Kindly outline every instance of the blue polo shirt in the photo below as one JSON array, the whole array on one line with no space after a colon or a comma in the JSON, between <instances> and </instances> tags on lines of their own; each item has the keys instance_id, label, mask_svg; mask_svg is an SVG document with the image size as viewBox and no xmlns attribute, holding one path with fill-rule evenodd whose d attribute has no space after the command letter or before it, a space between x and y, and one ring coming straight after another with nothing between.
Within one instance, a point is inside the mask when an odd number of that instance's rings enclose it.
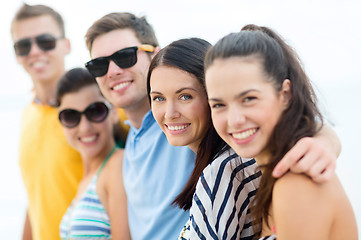
<instances>
[{"instance_id":1,"label":"blue polo shirt","mask_svg":"<svg viewBox=\"0 0 361 240\"><path fill-rule=\"evenodd\" d=\"M127 200L128 216L131 235L133 240L170 239L177 239L179 234L189 217L189 211L186 212L170 204L181 191L187 182L194 167L195 159L195 154L187 147L174 147L169 144L166 137L156 122L150 110L144 117L141 127L138 129L132 126L129 121L126 122L130 127L126 143L123 164L123 171L124 183L127 195Z\"/></svg>"}]
</instances>

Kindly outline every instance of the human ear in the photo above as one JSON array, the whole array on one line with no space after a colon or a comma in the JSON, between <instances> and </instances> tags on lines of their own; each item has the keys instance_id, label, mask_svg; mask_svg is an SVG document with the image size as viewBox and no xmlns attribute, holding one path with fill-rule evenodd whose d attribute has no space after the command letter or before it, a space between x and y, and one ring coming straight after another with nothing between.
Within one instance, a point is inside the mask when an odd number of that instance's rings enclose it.
<instances>
[{"instance_id":1,"label":"human ear","mask_svg":"<svg viewBox=\"0 0 361 240\"><path fill-rule=\"evenodd\" d=\"M156 46L151 56L152 59L161 49L158 45L157 48Z\"/></svg>"},{"instance_id":2,"label":"human ear","mask_svg":"<svg viewBox=\"0 0 361 240\"><path fill-rule=\"evenodd\" d=\"M291 91L291 81L289 79L285 79L282 84L281 95L284 106L287 107L290 101L292 96Z\"/></svg>"}]
</instances>

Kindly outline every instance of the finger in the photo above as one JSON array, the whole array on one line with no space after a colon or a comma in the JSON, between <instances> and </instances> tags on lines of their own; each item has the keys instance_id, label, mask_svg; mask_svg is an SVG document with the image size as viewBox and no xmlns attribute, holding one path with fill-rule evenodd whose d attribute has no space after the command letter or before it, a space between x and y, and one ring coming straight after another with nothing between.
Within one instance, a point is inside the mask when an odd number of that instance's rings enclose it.
<instances>
[{"instance_id":1,"label":"finger","mask_svg":"<svg viewBox=\"0 0 361 240\"><path fill-rule=\"evenodd\" d=\"M316 179L319 176L323 174L323 173L327 168L329 164L329 160L328 162L327 159L323 158L319 158L311 165L309 167L305 173L311 177L312 179Z\"/></svg>"},{"instance_id":2,"label":"finger","mask_svg":"<svg viewBox=\"0 0 361 240\"><path fill-rule=\"evenodd\" d=\"M333 175L335 172L336 166L335 162L331 162L321 173L322 174L317 175L316 177L312 178L313 181L317 183L324 183L330 180Z\"/></svg>"},{"instance_id":3,"label":"finger","mask_svg":"<svg viewBox=\"0 0 361 240\"><path fill-rule=\"evenodd\" d=\"M290 170L295 173L304 173L309 174L309 173L313 167L320 159L321 155L316 151L309 151L300 159L295 164L290 167ZM327 164L321 164L322 169L319 169L321 172L326 165Z\"/></svg>"},{"instance_id":4,"label":"finger","mask_svg":"<svg viewBox=\"0 0 361 240\"><path fill-rule=\"evenodd\" d=\"M303 157L306 152L308 151L309 147L308 141L305 141L305 137L296 143L293 148L288 151L285 155L275 167L272 173L273 177L277 178L281 176L286 172Z\"/></svg>"}]
</instances>

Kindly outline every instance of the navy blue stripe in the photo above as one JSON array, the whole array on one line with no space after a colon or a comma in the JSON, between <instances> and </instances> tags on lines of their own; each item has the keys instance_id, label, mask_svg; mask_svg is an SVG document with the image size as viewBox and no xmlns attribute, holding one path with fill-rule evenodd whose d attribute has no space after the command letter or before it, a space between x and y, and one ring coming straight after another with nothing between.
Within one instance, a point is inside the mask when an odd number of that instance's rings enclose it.
<instances>
[{"instance_id":1,"label":"navy blue stripe","mask_svg":"<svg viewBox=\"0 0 361 240\"><path fill-rule=\"evenodd\" d=\"M202 171L201 177L200 175L202 185L206 193L210 199L212 198L211 193L211 191L209 186L205 178L204 179L204 175Z\"/></svg>"},{"instance_id":2,"label":"navy blue stripe","mask_svg":"<svg viewBox=\"0 0 361 240\"><path fill-rule=\"evenodd\" d=\"M232 171L227 190L222 203L220 207L220 209L217 215L217 219L215 227L217 232L218 231L221 217L229 200L232 191L234 178L237 176L238 172L242 170L247 167L256 163L254 159L251 160L243 163L239 165ZM246 181L244 179L240 184L240 185L237 190L234 199L236 203L241 190L244 188L245 182L252 181L246 177ZM234 206L232 211L236 211L236 206ZM231 155L237 157L239 156L237 155ZM228 220L227 222L229 222L230 218L230 216ZM228 230L228 229L229 228L225 229Z\"/></svg>"},{"instance_id":3,"label":"navy blue stripe","mask_svg":"<svg viewBox=\"0 0 361 240\"><path fill-rule=\"evenodd\" d=\"M83 201L87 202L100 204L101 203L99 199L89 197L85 197L81 199L82 203Z\"/></svg>"},{"instance_id":4,"label":"navy blue stripe","mask_svg":"<svg viewBox=\"0 0 361 240\"><path fill-rule=\"evenodd\" d=\"M212 229L209 223L208 218L206 214L205 209L203 205L199 199L197 195L198 194L194 194L194 197L193 197L203 217L203 219L207 227L207 229L209 233L212 237L214 239L218 239L217 235L215 233Z\"/></svg>"},{"instance_id":5,"label":"navy blue stripe","mask_svg":"<svg viewBox=\"0 0 361 240\"><path fill-rule=\"evenodd\" d=\"M212 198L211 196L212 203L212 207L215 199L215 197L219 188L220 183L225 167L229 161L239 156L237 154L233 154L229 156L226 159L221 162L217 175L216 179L212 193Z\"/></svg>"},{"instance_id":6,"label":"navy blue stripe","mask_svg":"<svg viewBox=\"0 0 361 240\"><path fill-rule=\"evenodd\" d=\"M190 218L192 225L199 238L203 240L206 240L205 236L201 233L197 224L194 219L193 215L191 215Z\"/></svg>"},{"instance_id":7,"label":"navy blue stripe","mask_svg":"<svg viewBox=\"0 0 361 240\"><path fill-rule=\"evenodd\" d=\"M236 168L232 171L228 186L223 200L217 215L217 218L215 227L218 232L221 217L225 209L225 208L229 201L230 196L232 191L233 185L233 181L238 172L242 169L244 168L240 166L242 165L242 164ZM235 204L233 207L233 211L235 211ZM228 230L228 229L229 223L226 229L226 233Z\"/></svg>"},{"instance_id":8,"label":"navy blue stripe","mask_svg":"<svg viewBox=\"0 0 361 240\"><path fill-rule=\"evenodd\" d=\"M94 226L91 226L77 225L76 226L72 226L71 230L82 231L101 231L105 233L110 234L110 229Z\"/></svg>"}]
</instances>

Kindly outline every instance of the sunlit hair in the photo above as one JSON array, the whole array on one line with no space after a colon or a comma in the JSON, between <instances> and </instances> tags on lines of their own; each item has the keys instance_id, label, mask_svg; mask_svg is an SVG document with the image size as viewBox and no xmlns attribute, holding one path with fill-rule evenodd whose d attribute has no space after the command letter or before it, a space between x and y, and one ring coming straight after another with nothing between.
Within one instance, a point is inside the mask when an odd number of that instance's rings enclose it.
<instances>
[{"instance_id":1,"label":"sunlit hair","mask_svg":"<svg viewBox=\"0 0 361 240\"><path fill-rule=\"evenodd\" d=\"M110 13L104 16L95 22L93 24L88 30L85 36L86 45L90 53L91 52L93 43L96 38L106 33L110 32L114 30L128 29L133 30L135 34L140 43L145 44L149 44L155 47L159 45L153 27L147 22L146 17L138 17L133 14L125 12L113 12L115 13ZM123 41L120 38L119 41Z\"/></svg>"},{"instance_id":2,"label":"sunlit hair","mask_svg":"<svg viewBox=\"0 0 361 240\"><path fill-rule=\"evenodd\" d=\"M59 108L64 97L64 96L70 93L75 93L86 87L93 85L97 87L101 96L103 96L99 88L95 78L93 77L87 69L83 68L73 68L65 73L60 79L57 84L56 91L56 104ZM115 142L119 143L120 140L124 144L126 140L126 131L121 128L120 121L114 125L113 133Z\"/></svg>"},{"instance_id":3,"label":"sunlit hair","mask_svg":"<svg viewBox=\"0 0 361 240\"><path fill-rule=\"evenodd\" d=\"M204 88L205 92L204 71L204 58L207 51L211 45L209 42L199 38L191 38L189 39L181 39L170 44L161 50L153 59L150 65L147 78L147 85L148 95L150 92L150 80L153 70L161 66L167 66L176 68L191 74L195 77ZM173 203L177 205L182 209L187 210L191 207L193 195L195 191L196 184L204 169L210 163L222 152L228 149L226 144L218 135L214 128L211 120L210 109L209 110L209 128L205 136L202 140L198 149L195 163L195 167L186 185L181 193L176 198Z\"/></svg>"},{"instance_id":4,"label":"sunlit hair","mask_svg":"<svg viewBox=\"0 0 361 240\"><path fill-rule=\"evenodd\" d=\"M60 30L63 37L65 37L65 33L64 22L62 16L57 12L53 9L47 6L43 5L33 5L23 4L21 8L17 11L12 21L11 26L11 34L13 31L14 27L17 22L28 19L45 15L48 15L52 17L56 22Z\"/></svg>"},{"instance_id":5,"label":"sunlit hair","mask_svg":"<svg viewBox=\"0 0 361 240\"><path fill-rule=\"evenodd\" d=\"M207 54L205 62L205 68L208 69L216 59L225 59L233 57L246 57L260 63L267 80L272 84L277 92L281 90L283 81L288 78L291 83L291 98L287 107L283 112L278 122L275 127L266 147L270 153L270 160L268 164L261 166L263 173L260 185L254 200L254 204L251 211L256 224L256 229L260 229L263 217L268 225L267 219L272 198L272 192L274 184L276 180L272 176L272 170L282 158L295 144L300 138L308 136L314 136L323 124L323 119L319 110L316 105L317 100L309 79L305 73L299 58L295 52L282 38L269 28L252 25L247 25L239 32L229 34L220 40L211 48Z\"/></svg>"}]
</instances>

